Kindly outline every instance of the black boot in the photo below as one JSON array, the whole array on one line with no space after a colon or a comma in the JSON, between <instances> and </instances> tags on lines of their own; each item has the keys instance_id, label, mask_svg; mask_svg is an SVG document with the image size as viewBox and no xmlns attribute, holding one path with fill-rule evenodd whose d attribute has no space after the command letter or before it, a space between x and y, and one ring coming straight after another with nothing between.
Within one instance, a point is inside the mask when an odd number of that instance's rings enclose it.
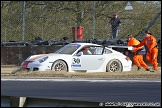
<instances>
[{"instance_id":1,"label":"black boot","mask_svg":"<svg viewBox=\"0 0 162 108\"><path fill-rule=\"evenodd\" d=\"M147 67L146 71L150 71L149 67L148 69Z\"/></svg>"},{"instance_id":2,"label":"black boot","mask_svg":"<svg viewBox=\"0 0 162 108\"><path fill-rule=\"evenodd\" d=\"M140 65L137 69L138 72L141 68Z\"/></svg>"}]
</instances>

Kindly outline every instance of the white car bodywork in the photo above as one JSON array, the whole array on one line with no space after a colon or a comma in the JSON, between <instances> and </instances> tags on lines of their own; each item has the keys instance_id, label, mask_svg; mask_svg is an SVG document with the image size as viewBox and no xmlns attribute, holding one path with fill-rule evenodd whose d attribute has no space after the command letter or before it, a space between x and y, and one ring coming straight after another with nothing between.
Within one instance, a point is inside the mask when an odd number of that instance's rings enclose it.
<instances>
[{"instance_id":1,"label":"white car bodywork","mask_svg":"<svg viewBox=\"0 0 162 108\"><path fill-rule=\"evenodd\" d=\"M104 72L111 71L109 72L123 71L130 71L132 67L132 61L125 55L119 52L107 47L104 47L101 45L90 43L71 43L67 45L66 45L58 50L54 53L45 54L33 55L29 57L21 64L22 68L28 69L32 71L36 69L40 71L52 70L56 71L60 71L65 70L60 68L66 68L66 71L69 72ZM84 46L89 47L90 52L94 52L90 55L83 55L83 52L80 51ZM62 61L65 63L56 63L58 60L62 62ZM120 66L120 69L118 70L116 69ZM57 69L56 70L57 67L62 67ZM61 65L66 65L66 67L64 66ZM117 64L117 65L115 64L116 62ZM114 65L115 67L112 66Z\"/></svg>"}]
</instances>

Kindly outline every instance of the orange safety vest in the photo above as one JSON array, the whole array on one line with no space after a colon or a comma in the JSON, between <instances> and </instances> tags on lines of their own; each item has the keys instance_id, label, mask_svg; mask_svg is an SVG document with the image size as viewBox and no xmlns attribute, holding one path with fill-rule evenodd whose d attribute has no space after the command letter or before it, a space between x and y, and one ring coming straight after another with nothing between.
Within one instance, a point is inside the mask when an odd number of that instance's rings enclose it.
<instances>
[{"instance_id":1,"label":"orange safety vest","mask_svg":"<svg viewBox=\"0 0 162 108\"><path fill-rule=\"evenodd\" d=\"M147 47L149 47L147 48L151 50L152 49L157 46L157 43L155 37L151 35L152 36L147 37L146 36L138 46L143 46L145 43Z\"/></svg>"}]
</instances>

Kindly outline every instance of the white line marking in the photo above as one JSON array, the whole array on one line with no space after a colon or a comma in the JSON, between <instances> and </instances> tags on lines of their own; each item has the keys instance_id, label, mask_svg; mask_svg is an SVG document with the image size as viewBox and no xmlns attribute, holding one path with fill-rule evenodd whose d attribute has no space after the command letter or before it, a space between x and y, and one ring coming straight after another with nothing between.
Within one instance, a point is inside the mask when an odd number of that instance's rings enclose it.
<instances>
[{"instance_id":1,"label":"white line marking","mask_svg":"<svg viewBox=\"0 0 162 108\"><path fill-rule=\"evenodd\" d=\"M3 79L5 78L1 79L1 81L56 81L54 82L58 81L62 81L64 82L71 81L81 81L96 82L161 82L161 80L157 80L159 79L155 80L149 79L151 80L147 79L116 79L118 80L114 79Z\"/></svg>"}]
</instances>

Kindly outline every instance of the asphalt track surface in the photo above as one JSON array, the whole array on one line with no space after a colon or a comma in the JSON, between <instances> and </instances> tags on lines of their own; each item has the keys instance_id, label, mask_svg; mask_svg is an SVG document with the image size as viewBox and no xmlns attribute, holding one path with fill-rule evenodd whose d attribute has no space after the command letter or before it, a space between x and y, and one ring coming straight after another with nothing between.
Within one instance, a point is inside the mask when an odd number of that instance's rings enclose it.
<instances>
[{"instance_id":1,"label":"asphalt track surface","mask_svg":"<svg viewBox=\"0 0 162 108\"><path fill-rule=\"evenodd\" d=\"M1 79L1 96L24 96L28 97L47 98L51 99L72 100L84 101L99 102L106 102L104 103L113 102L144 102L149 102L156 103L159 105L161 101L161 80L145 79L146 80L140 79L105 79L86 79L82 78L78 79L68 79L64 78L60 79L61 78L57 79Z\"/></svg>"}]
</instances>

